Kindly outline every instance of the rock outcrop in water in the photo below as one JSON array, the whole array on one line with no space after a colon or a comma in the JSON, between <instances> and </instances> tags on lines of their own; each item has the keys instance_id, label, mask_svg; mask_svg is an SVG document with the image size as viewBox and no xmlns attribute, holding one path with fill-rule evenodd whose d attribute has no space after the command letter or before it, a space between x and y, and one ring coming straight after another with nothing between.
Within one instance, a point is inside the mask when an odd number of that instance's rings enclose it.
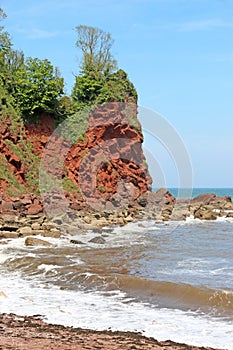
<instances>
[{"instance_id":1,"label":"rock outcrop in water","mask_svg":"<svg viewBox=\"0 0 233 350\"><path fill-rule=\"evenodd\" d=\"M217 196L214 194L202 194L192 199L177 199L170 194L168 190L164 189L161 189L157 191L158 192L145 194L138 199L138 203L146 208L140 212L140 219L146 220L151 219L167 221L169 220L178 221L186 220L186 218L191 217L202 220L215 220L219 217L233 218L233 204L230 196Z\"/></svg>"}]
</instances>

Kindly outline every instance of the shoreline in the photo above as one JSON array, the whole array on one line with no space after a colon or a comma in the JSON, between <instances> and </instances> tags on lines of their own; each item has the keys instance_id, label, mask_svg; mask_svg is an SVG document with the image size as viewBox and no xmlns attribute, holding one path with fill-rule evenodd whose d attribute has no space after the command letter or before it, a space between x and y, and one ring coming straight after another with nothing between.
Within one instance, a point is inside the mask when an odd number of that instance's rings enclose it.
<instances>
[{"instance_id":1,"label":"shoreline","mask_svg":"<svg viewBox=\"0 0 233 350\"><path fill-rule=\"evenodd\" d=\"M57 215L55 220L48 220L43 211L43 207L37 198L30 195L10 200L12 202L2 201L2 211L0 215L0 239L25 238L24 245L29 246L54 246L48 242L48 238L62 238L65 234L77 235L91 229L97 236L89 242L103 245L105 241L102 228L111 225L118 225L123 226L131 222L137 222L147 220L160 220L164 222L185 221L189 215L201 220L214 220L224 217L233 218L233 203L229 197L219 197L212 194L203 194L191 200L176 199L164 188L155 193L148 193L140 197L136 207L131 207L114 214L107 212L93 212L84 209L81 203L71 202L72 215ZM61 326L63 325L48 324L39 316L17 316L13 314L0 314L0 350L40 350L44 349L59 350L99 349L108 350L122 349L127 350L142 350L146 349L165 350L222 350L217 348L187 345L168 340L159 342L153 338L146 337L138 333L106 330L102 331ZM84 244L79 240L71 239L70 244Z\"/></svg>"},{"instance_id":2,"label":"shoreline","mask_svg":"<svg viewBox=\"0 0 233 350\"><path fill-rule=\"evenodd\" d=\"M147 349L162 350L166 349L171 350L221 350L221 349L206 347L201 347L178 343L169 340L160 342L152 338L145 337L139 333L106 330L102 331L97 331L89 329L76 328L50 324L43 321L40 315L30 316L18 316L14 314L0 314L0 350L8 350L12 349L17 350L42 350L46 349L57 350L74 350L93 349L114 350L118 349L131 350L142 350Z\"/></svg>"},{"instance_id":3,"label":"shoreline","mask_svg":"<svg viewBox=\"0 0 233 350\"><path fill-rule=\"evenodd\" d=\"M54 193L44 199L38 196L31 194L27 194L20 197L6 199L0 198L0 238L14 238L30 236L37 236L58 238L63 234L71 233L71 235L81 233L86 230L100 230L104 227L119 226L127 225L128 223L149 220L161 221L165 222L174 221L186 221L187 218L191 218L203 220L216 220L223 217L233 219L233 203L230 196L218 196L214 194L206 193L191 199L183 199L175 198L166 188L162 188L155 192L148 192L141 196L135 201L131 203L124 203L119 207L107 207L108 201L105 208L94 208L98 201L94 199L92 207L88 206L80 196L76 197L68 196L65 200L61 193Z\"/></svg>"}]
</instances>

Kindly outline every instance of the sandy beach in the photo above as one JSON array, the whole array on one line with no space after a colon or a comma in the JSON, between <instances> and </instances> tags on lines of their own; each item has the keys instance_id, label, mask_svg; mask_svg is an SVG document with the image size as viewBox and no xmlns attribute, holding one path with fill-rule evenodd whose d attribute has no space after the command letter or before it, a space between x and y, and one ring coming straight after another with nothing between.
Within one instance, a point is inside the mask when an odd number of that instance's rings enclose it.
<instances>
[{"instance_id":1,"label":"sandy beach","mask_svg":"<svg viewBox=\"0 0 233 350\"><path fill-rule=\"evenodd\" d=\"M159 350L163 349L173 350L184 349L194 350L203 349L209 350L213 348L198 347L181 344L169 341L159 342L151 338L147 338L137 333L127 332L98 331L47 324L41 320L41 316L28 317L22 316L22 317L11 314L0 314L0 350L33 350L43 350L47 349L54 350L70 350L93 349L97 349L116 350L114 349L134 350L152 349Z\"/></svg>"}]
</instances>

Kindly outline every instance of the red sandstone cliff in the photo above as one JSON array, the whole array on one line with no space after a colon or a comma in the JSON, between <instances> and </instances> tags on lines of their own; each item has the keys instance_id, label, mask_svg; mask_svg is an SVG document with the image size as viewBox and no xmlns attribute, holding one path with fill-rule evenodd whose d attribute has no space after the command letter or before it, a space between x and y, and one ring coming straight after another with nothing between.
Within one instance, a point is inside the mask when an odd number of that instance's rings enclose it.
<instances>
[{"instance_id":1,"label":"red sandstone cliff","mask_svg":"<svg viewBox=\"0 0 233 350\"><path fill-rule=\"evenodd\" d=\"M110 201L117 204L125 197L129 201L137 198L151 188L151 182L142 148L143 138L140 125L136 119L136 106L122 103L110 103L106 105L96 108L89 116L87 129L81 140L74 144L53 132L55 128L53 120L50 116L42 116L40 123L28 125L25 130L13 130L10 126L10 119L6 117L1 126L1 138L0 142L1 162L6 161L12 175L21 185L21 192L30 192L36 189L29 184L27 177L28 165L26 157L24 144L27 142L33 145L26 150L31 149L34 159L38 160L44 153L46 144L50 139L50 151L47 147L51 163L47 165L52 173L56 167L56 155L63 155L65 160L62 172L59 176L68 178L79 188L85 200L90 204L92 200L100 202ZM10 185L1 176L1 194L6 195L5 188ZM14 152L14 145L21 150L21 157Z\"/></svg>"}]
</instances>

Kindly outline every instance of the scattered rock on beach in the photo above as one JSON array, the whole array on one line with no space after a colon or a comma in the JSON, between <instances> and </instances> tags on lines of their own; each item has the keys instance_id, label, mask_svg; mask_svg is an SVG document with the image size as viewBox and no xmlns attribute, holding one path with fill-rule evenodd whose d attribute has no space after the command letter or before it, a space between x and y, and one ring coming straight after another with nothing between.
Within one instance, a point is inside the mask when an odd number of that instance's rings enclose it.
<instances>
[{"instance_id":1,"label":"scattered rock on beach","mask_svg":"<svg viewBox=\"0 0 233 350\"><path fill-rule=\"evenodd\" d=\"M72 239L71 238L70 243L80 245L85 244L83 242L79 240Z\"/></svg>"},{"instance_id":2,"label":"scattered rock on beach","mask_svg":"<svg viewBox=\"0 0 233 350\"><path fill-rule=\"evenodd\" d=\"M18 231L19 237L23 237L32 235L32 230L31 226L25 226L18 229Z\"/></svg>"},{"instance_id":3,"label":"scattered rock on beach","mask_svg":"<svg viewBox=\"0 0 233 350\"><path fill-rule=\"evenodd\" d=\"M25 245L28 246L44 246L48 247L52 246L52 244L48 242L41 239L40 239L33 237L30 236L25 239Z\"/></svg>"},{"instance_id":4,"label":"scattered rock on beach","mask_svg":"<svg viewBox=\"0 0 233 350\"><path fill-rule=\"evenodd\" d=\"M91 243L102 244L106 243L106 240L101 236L97 236L88 241Z\"/></svg>"},{"instance_id":5,"label":"scattered rock on beach","mask_svg":"<svg viewBox=\"0 0 233 350\"><path fill-rule=\"evenodd\" d=\"M19 236L20 235L16 232L6 231L0 231L0 239L7 239L18 238Z\"/></svg>"}]
</instances>

